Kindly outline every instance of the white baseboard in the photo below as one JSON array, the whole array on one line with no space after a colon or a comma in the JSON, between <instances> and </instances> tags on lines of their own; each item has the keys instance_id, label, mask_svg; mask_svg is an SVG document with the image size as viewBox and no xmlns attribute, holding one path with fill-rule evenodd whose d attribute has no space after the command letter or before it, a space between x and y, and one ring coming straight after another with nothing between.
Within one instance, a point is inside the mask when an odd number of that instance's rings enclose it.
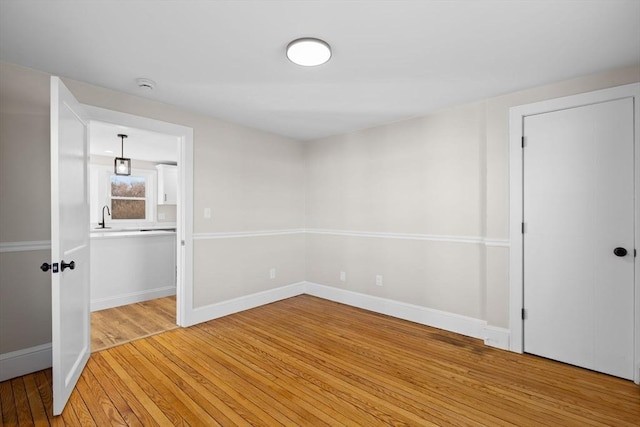
<instances>
[{"instance_id":1,"label":"white baseboard","mask_svg":"<svg viewBox=\"0 0 640 427\"><path fill-rule=\"evenodd\" d=\"M176 286L167 286L165 287L157 288L150 290L118 295L106 298L92 299L90 303L90 309L92 312L115 307L126 305L163 297L174 295L176 294Z\"/></svg>"},{"instance_id":2,"label":"white baseboard","mask_svg":"<svg viewBox=\"0 0 640 427\"><path fill-rule=\"evenodd\" d=\"M51 343L41 345L12 352L0 355L0 382L41 370L52 367L52 350Z\"/></svg>"},{"instance_id":3,"label":"white baseboard","mask_svg":"<svg viewBox=\"0 0 640 427\"><path fill-rule=\"evenodd\" d=\"M489 326L482 320L429 308L309 282L300 282L194 309L185 326L190 326L299 295L306 294L425 325L484 340L485 345L507 350L509 349L509 330L504 328ZM43 345L0 355L0 381L51 367L51 344ZM117 300L122 301L128 297L127 301L113 306L122 305L175 294L175 287L159 289L150 292L130 294L121 297L101 300L97 303ZM91 305L94 312L94 300Z\"/></svg>"},{"instance_id":4,"label":"white baseboard","mask_svg":"<svg viewBox=\"0 0 640 427\"><path fill-rule=\"evenodd\" d=\"M191 315L186 321L185 327L222 317L256 307L303 294L305 293L305 282L300 282L274 289L260 292L209 305L202 307L194 308Z\"/></svg>"},{"instance_id":5,"label":"white baseboard","mask_svg":"<svg viewBox=\"0 0 640 427\"><path fill-rule=\"evenodd\" d=\"M476 338L483 339L486 322L482 320L397 301L363 294L319 284L306 282L306 290L307 294L382 314L449 331Z\"/></svg>"},{"instance_id":6,"label":"white baseboard","mask_svg":"<svg viewBox=\"0 0 640 427\"><path fill-rule=\"evenodd\" d=\"M499 327L490 326L486 325L484 329L484 341L485 345L505 350L509 350L509 340L510 334L508 329Z\"/></svg>"}]
</instances>

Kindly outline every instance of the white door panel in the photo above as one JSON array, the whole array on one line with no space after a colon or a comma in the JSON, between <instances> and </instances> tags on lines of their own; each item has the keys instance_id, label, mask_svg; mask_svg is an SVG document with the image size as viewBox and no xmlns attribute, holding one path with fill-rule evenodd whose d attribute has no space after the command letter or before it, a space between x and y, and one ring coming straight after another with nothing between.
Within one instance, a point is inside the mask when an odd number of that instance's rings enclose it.
<instances>
[{"instance_id":1,"label":"white door panel","mask_svg":"<svg viewBox=\"0 0 640 427\"><path fill-rule=\"evenodd\" d=\"M53 411L55 416L61 413L90 355L89 244L88 226L89 216L87 164L88 148L87 123L84 113L79 103L57 77L51 77L51 223L52 263L58 263L59 267L52 272L52 363L53 385ZM62 262L67 263L74 262L74 268L62 268Z\"/></svg>"},{"instance_id":2,"label":"white door panel","mask_svg":"<svg viewBox=\"0 0 640 427\"><path fill-rule=\"evenodd\" d=\"M524 220L526 225L524 237L524 305L528 313L524 325L524 351L633 380L634 328L634 176L633 99L628 98L525 117L524 132L527 143L524 150L523 179ZM624 247L630 252L625 258L612 254L615 247Z\"/></svg>"}]
</instances>

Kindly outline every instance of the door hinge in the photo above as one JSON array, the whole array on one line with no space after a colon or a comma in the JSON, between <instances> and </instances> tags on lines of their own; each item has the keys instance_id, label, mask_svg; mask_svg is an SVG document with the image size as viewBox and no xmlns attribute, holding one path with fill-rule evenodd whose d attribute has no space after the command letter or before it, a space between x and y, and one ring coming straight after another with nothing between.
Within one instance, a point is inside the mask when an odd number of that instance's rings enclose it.
<instances>
[{"instance_id":1,"label":"door hinge","mask_svg":"<svg viewBox=\"0 0 640 427\"><path fill-rule=\"evenodd\" d=\"M637 251L638 250L634 249L634 257L637 257Z\"/></svg>"},{"instance_id":2,"label":"door hinge","mask_svg":"<svg viewBox=\"0 0 640 427\"><path fill-rule=\"evenodd\" d=\"M185 246L185 240L181 240L181 246Z\"/></svg>"},{"instance_id":3,"label":"door hinge","mask_svg":"<svg viewBox=\"0 0 640 427\"><path fill-rule=\"evenodd\" d=\"M523 307L521 310L521 316L522 320L525 320L526 318L526 311Z\"/></svg>"},{"instance_id":4,"label":"door hinge","mask_svg":"<svg viewBox=\"0 0 640 427\"><path fill-rule=\"evenodd\" d=\"M525 232L525 224L523 221L521 224L521 233L524 234Z\"/></svg>"},{"instance_id":5,"label":"door hinge","mask_svg":"<svg viewBox=\"0 0 640 427\"><path fill-rule=\"evenodd\" d=\"M523 135L521 138L521 147L524 148L526 144L525 142L525 138Z\"/></svg>"}]
</instances>

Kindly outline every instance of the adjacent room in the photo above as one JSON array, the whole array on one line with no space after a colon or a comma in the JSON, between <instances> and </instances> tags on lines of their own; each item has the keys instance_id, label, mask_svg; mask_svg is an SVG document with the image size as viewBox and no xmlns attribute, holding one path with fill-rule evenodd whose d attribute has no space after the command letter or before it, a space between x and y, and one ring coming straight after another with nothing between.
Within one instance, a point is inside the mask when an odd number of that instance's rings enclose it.
<instances>
[{"instance_id":1,"label":"adjacent room","mask_svg":"<svg viewBox=\"0 0 640 427\"><path fill-rule=\"evenodd\" d=\"M70 1L0 0L0 420L7 425L586 425L631 426L640 424L640 187L640 0L606 0L192 1Z\"/></svg>"},{"instance_id":2,"label":"adjacent room","mask_svg":"<svg viewBox=\"0 0 640 427\"><path fill-rule=\"evenodd\" d=\"M90 260L90 284L92 352L172 329L176 327L176 280L177 262L176 221L178 205L178 153L179 141L174 136L118 125L95 121L90 124L89 150ZM130 170L123 174L114 169L115 156L121 159L130 159Z\"/></svg>"}]
</instances>

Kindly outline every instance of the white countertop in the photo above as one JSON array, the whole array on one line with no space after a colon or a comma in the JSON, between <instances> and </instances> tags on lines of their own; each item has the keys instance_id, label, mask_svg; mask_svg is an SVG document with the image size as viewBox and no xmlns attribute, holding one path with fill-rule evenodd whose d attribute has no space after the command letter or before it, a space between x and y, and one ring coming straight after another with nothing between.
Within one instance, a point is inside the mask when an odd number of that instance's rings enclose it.
<instances>
[{"instance_id":1,"label":"white countertop","mask_svg":"<svg viewBox=\"0 0 640 427\"><path fill-rule=\"evenodd\" d=\"M144 228L146 229L94 229L90 230L90 239L133 237L169 236L175 236L176 233L175 228L160 228L150 229Z\"/></svg>"}]
</instances>

